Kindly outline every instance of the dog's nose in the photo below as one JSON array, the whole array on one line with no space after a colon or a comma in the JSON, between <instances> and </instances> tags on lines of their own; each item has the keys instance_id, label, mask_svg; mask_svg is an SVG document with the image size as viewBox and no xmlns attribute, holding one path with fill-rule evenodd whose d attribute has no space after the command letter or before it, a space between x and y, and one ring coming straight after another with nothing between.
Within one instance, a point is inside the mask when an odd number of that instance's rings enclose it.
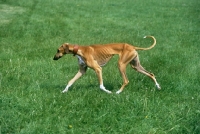
<instances>
[{"instance_id":1,"label":"dog's nose","mask_svg":"<svg viewBox=\"0 0 200 134\"><path fill-rule=\"evenodd\" d=\"M58 60L58 59L55 55L53 59L54 60Z\"/></svg>"}]
</instances>

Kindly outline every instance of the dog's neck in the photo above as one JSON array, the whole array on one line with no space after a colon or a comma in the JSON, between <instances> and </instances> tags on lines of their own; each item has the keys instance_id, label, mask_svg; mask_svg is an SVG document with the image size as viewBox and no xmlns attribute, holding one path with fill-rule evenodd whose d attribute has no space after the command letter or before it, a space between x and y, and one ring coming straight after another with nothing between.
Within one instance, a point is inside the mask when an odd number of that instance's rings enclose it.
<instances>
[{"instance_id":1,"label":"dog's neck","mask_svg":"<svg viewBox=\"0 0 200 134\"><path fill-rule=\"evenodd\" d=\"M73 48L73 55L75 56L77 54L79 47L78 45L74 45Z\"/></svg>"}]
</instances>

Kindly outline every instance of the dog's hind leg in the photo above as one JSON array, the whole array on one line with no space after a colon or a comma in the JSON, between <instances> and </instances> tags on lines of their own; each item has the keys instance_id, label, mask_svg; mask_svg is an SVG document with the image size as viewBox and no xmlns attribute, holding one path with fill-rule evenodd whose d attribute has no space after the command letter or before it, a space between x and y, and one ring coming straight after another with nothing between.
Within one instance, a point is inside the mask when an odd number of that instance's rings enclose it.
<instances>
[{"instance_id":1,"label":"dog's hind leg","mask_svg":"<svg viewBox=\"0 0 200 134\"><path fill-rule=\"evenodd\" d=\"M126 51L124 52L119 56L118 67L122 77L123 81L123 83L121 87L116 93L118 94L122 92L124 88L129 82L129 81L126 74L126 67L129 62L130 64L130 62L133 58L135 54L135 53L134 51L130 52L131 51Z\"/></svg>"},{"instance_id":2,"label":"dog's hind leg","mask_svg":"<svg viewBox=\"0 0 200 134\"><path fill-rule=\"evenodd\" d=\"M122 92L124 88L129 82L129 81L126 74L126 68L127 64L121 63L119 62L118 64L119 70L123 79L123 83L121 87L116 93L118 94Z\"/></svg>"},{"instance_id":3,"label":"dog's hind leg","mask_svg":"<svg viewBox=\"0 0 200 134\"><path fill-rule=\"evenodd\" d=\"M137 71L144 74L148 76L154 81L157 88L160 89L161 89L161 88L156 79L153 73L151 73L147 71L141 66L138 55L130 62L130 63L132 67L133 68Z\"/></svg>"}]
</instances>

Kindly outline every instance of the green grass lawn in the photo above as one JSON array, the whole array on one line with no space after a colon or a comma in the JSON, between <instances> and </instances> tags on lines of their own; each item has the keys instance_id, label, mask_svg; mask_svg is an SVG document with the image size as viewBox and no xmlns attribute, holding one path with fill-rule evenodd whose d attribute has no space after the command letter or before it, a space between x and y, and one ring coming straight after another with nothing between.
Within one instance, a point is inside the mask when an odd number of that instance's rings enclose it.
<instances>
[{"instance_id":1,"label":"green grass lawn","mask_svg":"<svg viewBox=\"0 0 200 134\"><path fill-rule=\"evenodd\" d=\"M4 134L17 133L31 134L42 133L72 133L76 134L85 133L106 134L104 133L135 134L200 134L200 73L199 69L200 65L199 59L200 55L199 47L200 43L200 1L196 0L170 0L166 1L156 0L151 0L147 1L143 0L114 0L98 0L94 1L90 0L0 0L0 119L0 133ZM134 71L130 66L127 66L127 73L130 83L120 95L115 94L123 82L117 67L117 55L103 68L104 85L107 89L112 91L113 94L107 94L100 90L96 75L92 69L88 69L86 75L76 82L67 93L63 94L61 92L65 87L67 83L78 71L77 59L71 55L67 55L58 61L53 61L53 57L57 49L62 43L67 42L83 45L111 43L112 42L125 42L142 47L147 47L151 45L152 39L142 39L146 35L153 35L157 40L157 45L152 49L148 51L139 51L141 64L149 71L155 74L158 82L163 89L159 92L155 87L154 83L147 77Z\"/></svg>"}]
</instances>

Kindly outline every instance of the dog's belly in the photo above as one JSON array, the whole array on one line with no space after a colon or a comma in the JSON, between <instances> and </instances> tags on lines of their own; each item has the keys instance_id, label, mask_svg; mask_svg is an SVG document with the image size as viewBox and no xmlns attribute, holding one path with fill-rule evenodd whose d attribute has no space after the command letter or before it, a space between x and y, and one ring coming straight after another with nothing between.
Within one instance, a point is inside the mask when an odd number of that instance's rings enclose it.
<instances>
[{"instance_id":1,"label":"dog's belly","mask_svg":"<svg viewBox=\"0 0 200 134\"><path fill-rule=\"evenodd\" d=\"M92 53L94 60L96 60L99 65L99 66L103 66L113 57L114 53L112 53L112 49L102 47L96 48L95 47L94 51L93 55Z\"/></svg>"},{"instance_id":2,"label":"dog's belly","mask_svg":"<svg viewBox=\"0 0 200 134\"><path fill-rule=\"evenodd\" d=\"M112 55L106 55L108 56L99 57L96 59L98 64L101 66L107 65L105 64L114 56Z\"/></svg>"},{"instance_id":3,"label":"dog's belly","mask_svg":"<svg viewBox=\"0 0 200 134\"><path fill-rule=\"evenodd\" d=\"M112 55L107 55L107 56L96 58L98 59L95 59L99 65L99 66L103 66L107 64L106 63L114 56ZM77 56L79 65L86 66L87 66L86 62L85 61L81 56L77 55L75 56Z\"/></svg>"}]
</instances>

